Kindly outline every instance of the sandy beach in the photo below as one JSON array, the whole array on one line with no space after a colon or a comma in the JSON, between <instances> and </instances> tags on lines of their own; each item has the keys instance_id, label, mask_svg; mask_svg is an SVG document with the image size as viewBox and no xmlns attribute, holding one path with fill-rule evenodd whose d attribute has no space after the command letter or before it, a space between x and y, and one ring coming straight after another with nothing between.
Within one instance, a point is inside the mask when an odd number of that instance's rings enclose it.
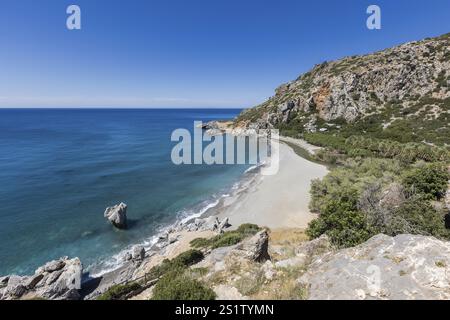
<instances>
[{"instance_id":1,"label":"sandy beach","mask_svg":"<svg viewBox=\"0 0 450 320\"><path fill-rule=\"evenodd\" d=\"M225 207L219 215L219 220L228 217L233 226L238 226L243 223L252 223L268 227L272 229L283 228L306 228L309 222L315 218L308 208L310 200L310 195L309 191L312 180L324 177L328 172L325 166L308 161L297 155L292 148L283 143L280 143L280 155L279 170L277 174L266 176L260 176L247 192L243 193L230 205Z\"/></svg>"},{"instance_id":2,"label":"sandy beach","mask_svg":"<svg viewBox=\"0 0 450 320\"><path fill-rule=\"evenodd\" d=\"M308 207L310 200L310 186L312 180L324 177L329 171L324 165L311 162L301 157L288 145L284 143L278 144L279 152L279 169L276 174L264 176L260 172L253 175L246 182L244 188L231 196L224 198L218 206L213 208L201 218L190 221L171 228L169 237L177 240L172 243L167 243L159 249L155 248L149 251L146 258L136 266L131 262L116 270L103 276L96 289L100 293L114 283L120 283L127 279L138 279L150 271L152 267L158 265L165 259L172 259L181 253L190 249L190 242L196 238L209 238L217 234L217 230L213 230L209 227L191 230L190 226L198 220L209 221L208 216L216 217L221 221L228 217L232 229L239 227L242 223L251 223L274 230L304 230L315 217L310 211ZM133 299L148 299L151 295L151 287ZM311 148L306 151L312 152Z\"/></svg>"}]
</instances>

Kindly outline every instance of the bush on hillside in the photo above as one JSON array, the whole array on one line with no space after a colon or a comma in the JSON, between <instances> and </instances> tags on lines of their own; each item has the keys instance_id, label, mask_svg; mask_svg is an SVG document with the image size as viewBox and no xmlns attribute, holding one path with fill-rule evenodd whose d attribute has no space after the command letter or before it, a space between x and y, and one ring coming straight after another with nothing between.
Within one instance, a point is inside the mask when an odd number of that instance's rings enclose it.
<instances>
[{"instance_id":1,"label":"bush on hillside","mask_svg":"<svg viewBox=\"0 0 450 320\"><path fill-rule=\"evenodd\" d=\"M213 300L217 297L213 290L204 285L199 281L194 279L182 272L178 271L174 271L166 274L156 285L153 290L153 300Z\"/></svg>"},{"instance_id":2,"label":"bush on hillside","mask_svg":"<svg viewBox=\"0 0 450 320\"><path fill-rule=\"evenodd\" d=\"M448 187L449 174L446 166L439 164L426 164L419 167L411 169L404 174L403 183L407 188L414 192L421 193L428 199L441 199L445 194Z\"/></svg>"},{"instance_id":3,"label":"bush on hillside","mask_svg":"<svg viewBox=\"0 0 450 320\"><path fill-rule=\"evenodd\" d=\"M140 290L142 288L141 285L135 282L134 282L122 285L115 285L111 287L105 292L96 299L98 300L120 300L124 298L127 294Z\"/></svg>"},{"instance_id":4,"label":"bush on hillside","mask_svg":"<svg viewBox=\"0 0 450 320\"><path fill-rule=\"evenodd\" d=\"M310 223L306 232L310 238L317 238L324 234L326 234L334 245L341 248L354 246L366 241L374 234L367 222L365 215L357 209L357 194L356 190L349 190L345 196L344 192L339 199L332 200L327 203L321 212L319 218Z\"/></svg>"},{"instance_id":5,"label":"bush on hillside","mask_svg":"<svg viewBox=\"0 0 450 320\"><path fill-rule=\"evenodd\" d=\"M417 234L437 237L443 239L449 239L450 235L449 230L445 229L444 216L443 212L440 212L434 208L431 204L420 196L417 195L412 197L401 206L398 208L394 209L391 222L384 231L384 233L394 236L400 234Z\"/></svg>"},{"instance_id":6,"label":"bush on hillside","mask_svg":"<svg viewBox=\"0 0 450 320\"><path fill-rule=\"evenodd\" d=\"M151 279L155 279L159 278L168 273L172 272L176 270L183 270L190 266L191 266L203 260L204 256L201 251L192 249L182 253L173 259L172 260L166 259L159 265L152 268L148 274Z\"/></svg>"}]
</instances>

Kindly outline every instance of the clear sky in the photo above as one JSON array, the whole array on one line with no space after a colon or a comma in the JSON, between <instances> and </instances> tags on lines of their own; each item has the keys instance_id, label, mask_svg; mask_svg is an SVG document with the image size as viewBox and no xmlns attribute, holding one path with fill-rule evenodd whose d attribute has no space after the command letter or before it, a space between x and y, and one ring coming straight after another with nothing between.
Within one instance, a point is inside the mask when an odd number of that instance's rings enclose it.
<instances>
[{"instance_id":1,"label":"clear sky","mask_svg":"<svg viewBox=\"0 0 450 320\"><path fill-rule=\"evenodd\" d=\"M263 101L270 96L278 85L293 79L318 63L350 55L367 53L405 42L450 32L450 0L317 0L313 1L287 0L99 0L0 0L0 107L248 107ZM382 30L371 31L366 28L366 9L371 4L380 5L382 12ZM69 31L66 27L66 9L72 3L81 7L82 30Z\"/></svg>"}]
</instances>

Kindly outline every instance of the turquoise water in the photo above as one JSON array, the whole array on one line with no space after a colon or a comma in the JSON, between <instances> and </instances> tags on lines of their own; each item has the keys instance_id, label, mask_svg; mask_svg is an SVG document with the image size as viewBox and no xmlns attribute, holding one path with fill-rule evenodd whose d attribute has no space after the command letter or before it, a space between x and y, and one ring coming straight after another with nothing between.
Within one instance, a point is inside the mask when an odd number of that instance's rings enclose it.
<instances>
[{"instance_id":1,"label":"turquoise water","mask_svg":"<svg viewBox=\"0 0 450 320\"><path fill-rule=\"evenodd\" d=\"M235 184L248 166L213 165L177 166L171 163L171 150L176 143L170 141L172 131L177 128L193 129L193 120L230 119L240 112L234 109L146 110L34 110L2 109L0 113L0 252L0 275L11 274L28 274L47 261L64 256L79 257L87 268L107 259L133 244L147 240L161 228L173 222L178 218L198 212L211 203ZM114 229L103 217L104 208L124 201L128 206L129 230L121 231Z\"/></svg>"}]
</instances>

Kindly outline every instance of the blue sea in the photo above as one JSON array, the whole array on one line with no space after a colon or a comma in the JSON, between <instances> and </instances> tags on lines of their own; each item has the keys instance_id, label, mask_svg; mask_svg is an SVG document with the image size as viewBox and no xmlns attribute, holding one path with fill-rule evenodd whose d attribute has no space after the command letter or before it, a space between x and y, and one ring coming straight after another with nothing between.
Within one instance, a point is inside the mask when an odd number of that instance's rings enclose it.
<instances>
[{"instance_id":1,"label":"blue sea","mask_svg":"<svg viewBox=\"0 0 450 320\"><path fill-rule=\"evenodd\" d=\"M182 128L193 130L193 122L233 118L241 111L234 109L74 109L0 109L0 275L33 273L36 268L48 261L62 256L79 257L86 270L95 270L107 266L113 257L134 244L147 242L160 230L181 218L202 212L236 184L249 165L174 165L171 160L171 151L176 142L170 142L173 129ZM129 230L116 230L103 216L105 208L121 202L128 204Z\"/></svg>"}]
</instances>

